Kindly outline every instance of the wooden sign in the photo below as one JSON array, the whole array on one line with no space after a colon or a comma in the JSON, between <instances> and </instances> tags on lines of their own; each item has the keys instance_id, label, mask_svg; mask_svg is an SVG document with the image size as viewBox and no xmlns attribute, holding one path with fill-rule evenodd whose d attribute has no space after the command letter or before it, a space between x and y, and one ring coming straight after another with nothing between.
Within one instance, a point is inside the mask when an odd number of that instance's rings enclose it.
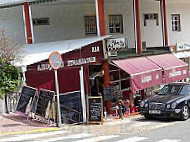
<instances>
[{"instance_id":1,"label":"wooden sign","mask_svg":"<svg viewBox=\"0 0 190 142\"><path fill-rule=\"evenodd\" d=\"M87 102L88 106L88 114L87 112L88 120L88 124L91 123L98 123L102 124L103 122L103 107L102 96L98 96L94 97L96 96L90 96L92 97L88 97L88 104Z\"/></svg>"},{"instance_id":2,"label":"wooden sign","mask_svg":"<svg viewBox=\"0 0 190 142\"><path fill-rule=\"evenodd\" d=\"M23 86L22 90L17 106L16 111L19 112L26 113L26 109L28 105L31 109L31 107L33 102L33 100L36 94L37 90L34 88L27 86Z\"/></svg>"},{"instance_id":3,"label":"wooden sign","mask_svg":"<svg viewBox=\"0 0 190 142\"><path fill-rule=\"evenodd\" d=\"M53 98L55 93L56 92L48 90L42 89L40 89L38 101L37 103L36 114L45 118L49 118L49 115L51 111Z\"/></svg>"}]
</instances>

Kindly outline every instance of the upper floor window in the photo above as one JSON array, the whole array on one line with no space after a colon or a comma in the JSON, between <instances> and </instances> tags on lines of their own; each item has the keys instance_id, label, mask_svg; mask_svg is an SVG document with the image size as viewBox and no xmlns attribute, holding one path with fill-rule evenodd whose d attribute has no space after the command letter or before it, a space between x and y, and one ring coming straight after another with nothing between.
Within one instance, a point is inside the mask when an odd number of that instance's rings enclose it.
<instances>
[{"instance_id":1,"label":"upper floor window","mask_svg":"<svg viewBox=\"0 0 190 142\"><path fill-rule=\"evenodd\" d=\"M159 26L158 14L154 13L147 13L149 14L144 14L144 26L147 26L147 20L156 20L156 26Z\"/></svg>"},{"instance_id":2,"label":"upper floor window","mask_svg":"<svg viewBox=\"0 0 190 142\"><path fill-rule=\"evenodd\" d=\"M50 25L50 21L49 18L34 18L33 20L33 24L34 26L39 25Z\"/></svg>"},{"instance_id":3,"label":"upper floor window","mask_svg":"<svg viewBox=\"0 0 190 142\"><path fill-rule=\"evenodd\" d=\"M109 15L109 33L123 33L123 19L122 15Z\"/></svg>"},{"instance_id":4,"label":"upper floor window","mask_svg":"<svg viewBox=\"0 0 190 142\"><path fill-rule=\"evenodd\" d=\"M172 31L181 31L180 18L180 14L172 14Z\"/></svg>"},{"instance_id":5,"label":"upper floor window","mask_svg":"<svg viewBox=\"0 0 190 142\"><path fill-rule=\"evenodd\" d=\"M97 27L96 24L97 26L96 21L96 16L85 16L85 34L88 35L96 35L97 33Z\"/></svg>"}]
</instances>

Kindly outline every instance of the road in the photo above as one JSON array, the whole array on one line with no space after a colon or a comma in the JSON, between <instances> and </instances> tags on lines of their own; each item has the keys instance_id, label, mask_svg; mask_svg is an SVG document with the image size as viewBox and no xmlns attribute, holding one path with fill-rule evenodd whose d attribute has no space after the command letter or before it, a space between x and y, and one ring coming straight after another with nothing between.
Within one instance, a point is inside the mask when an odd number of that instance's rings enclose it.
<instances>
[{"instance_id":1,"label":"road","mask_svg":"<svg viewBox=\"0 0 190 142\"><path fill-rule=\"evenodd\" d=\"M5 136L0 136L0 142L4 142L7 141L11 142L16 141L20 141L27 142L25 141L48 142L56 142L54 141L63 142L97 142L101 141L108 142L190 142L190 130L189 132L190 124L190 119L186 121L178 121L156 120L145 120L142 116L138 117L129 118L122 120L117 120L113 121L113 120L108 121L102 125L94 125L86 126L82 125L74 126L64 126L62 130L58 131L39 133L28 134Z\"/></svg>"}]
</instances>

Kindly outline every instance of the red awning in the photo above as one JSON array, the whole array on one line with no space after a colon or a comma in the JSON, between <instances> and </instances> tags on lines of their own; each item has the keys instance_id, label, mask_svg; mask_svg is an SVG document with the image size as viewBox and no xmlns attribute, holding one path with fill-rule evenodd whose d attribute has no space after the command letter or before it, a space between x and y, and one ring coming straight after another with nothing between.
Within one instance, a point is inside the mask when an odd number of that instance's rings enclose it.
<instances>
[{"instance_id":1,"label":"red awning","mask_svg":"<svg viewBox=\"0 0 190 142\"><path fill-rule=\"evenodd\" d=\"M157 65L148 59L144 57L139 57L137 58L128 59L120 60L114 60L113 63L114 63L120 68L129 74L131 78L131 83L133 93L135 91L144 89L158 84L162 83L162 68L161 68Z\"/></svg>"},{"instance_id":2,"label":"red awning","mask_svg":"<svg viewBox=\"0 0 190 142\"><path fill-rule=\"evenodd\" d=\"M147 58L149 59L162 68L163 68L164 71L165 83L176 82L174 81L181 80L187 78L188 74L188 64L187 64L181 60L175 57L174 55L170 54L161 54L163 55L148 56Z\"/></svg>"}]
</instances>

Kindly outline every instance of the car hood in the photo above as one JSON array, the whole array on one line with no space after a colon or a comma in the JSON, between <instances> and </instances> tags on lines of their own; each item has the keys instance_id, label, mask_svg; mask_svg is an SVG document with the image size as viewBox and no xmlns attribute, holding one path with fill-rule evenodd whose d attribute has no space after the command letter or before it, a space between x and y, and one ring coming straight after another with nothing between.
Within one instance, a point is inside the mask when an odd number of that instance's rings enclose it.
<instances>
[{"instance_id":1,"label":"car hood","mask_svg":"<svg viewBox=\"0 0 190 142\"><path fill-rule=\"evenodd\" d=\"M148 99L149 102L153 102L164 103L170 103L178 100L182 98L184 98L184 96L182 95L155 95L149 98Z\"/></svg>"}]
</instances>

